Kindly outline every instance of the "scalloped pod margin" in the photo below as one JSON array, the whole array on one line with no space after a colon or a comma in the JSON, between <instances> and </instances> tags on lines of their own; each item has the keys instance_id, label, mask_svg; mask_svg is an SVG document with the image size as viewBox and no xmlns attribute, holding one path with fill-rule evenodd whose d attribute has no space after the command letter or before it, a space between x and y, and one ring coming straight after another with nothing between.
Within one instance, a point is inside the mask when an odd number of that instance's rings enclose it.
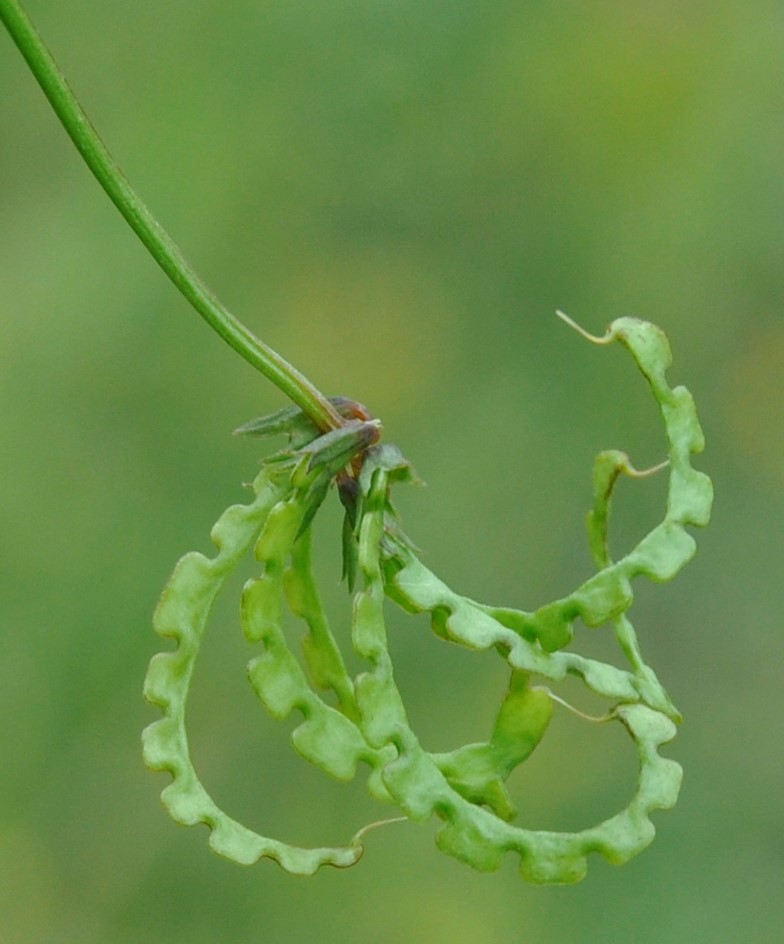
<instances>
[{"instance_id":1,"label":"scalloped pod margin","mask_svg":"<svg viewBox=\"0 0 784 944\"><path fill-rule=\"evenodd\" d=\"M186 554L179 562L161 597L154 618L155 632L178 642L175 650L158 654L151 660L144 686L145 698L163 711L163 718L149 725L143 732L144 763L153 770L171 772L174 781L162 791L162 799L172 818L185 825L205 824L211 829L210 846L218 853L240 864L252 864L264 857L270 857L291 873L309 875L325 864L341 867L354 865L363 852L359 845L302 849L258 834L239 823L220 810L201 784L190 760L185 721L186 703L194 665L212 606L226 579L260 534L272 510L292 488L290 476L280 474L280 468L273 465L264 468L254 483L256 499L248 505L233 505L221 516L210 534L219 552L213 559L197 553Z\"/></svg>"}]
</instances>

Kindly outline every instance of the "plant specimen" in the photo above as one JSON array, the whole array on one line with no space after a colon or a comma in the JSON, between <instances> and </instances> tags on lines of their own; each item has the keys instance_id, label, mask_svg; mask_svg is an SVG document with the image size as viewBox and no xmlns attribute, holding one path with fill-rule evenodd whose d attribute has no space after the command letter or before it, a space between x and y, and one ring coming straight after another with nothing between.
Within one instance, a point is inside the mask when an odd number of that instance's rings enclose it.
<instances>
[{"instance_id":1,"label":"plant specimen","mask_svg":"<svg viewBox=\"0 0 784 944\"><path fill-rule=\"evenodd\" d=\"M240 606L243 632L258 651L247 667L250 684L269 715L280 720L298 714L291 742L300 755L337 780L350 780L366 769L370 794L415 821L440 819L438 848L481 870L497 869L508 852L517 853L523 877L537 883L574 882L584 877L590 852L622 864L652 841L651 811L670 808L677 800L682 768L657 750L674 737L680 715L642 655L630 617L635 579L671 580L694 554L696 544L686 527L707 525L713 493L709 478L690 464L704 444L692 396L683 386L671 387L665 375L671 360L667 339L657 326L632 318L614 320L603 337L591 337L563 314L563 319L596 344L620 343L634 359L660 409L668 446L666 462L639 473L621 451L600 452L594 467L594 503L588 519L588 537L597 572L567 596L528 611L477 603L451 590L425 566L402 527L391 500L392 488L415 477L399 449L381 441L381 426L359 402L327 397L283 359L255 337L209 292L118 170L17 1L0 0L0 16L91 170L161 267L215 331L291 399L295 405L245 425L237 432L260 438L286 436L286 446L264 459L248 504L229 507L212 529L215 557L190 552L181 559L163 592L154 617L155 630L176 645L151 659L144 694L163 714L143 732L146 765L173 775L162 797L172 817L183 824L207 824L213 850L244 865L268 856L291 873L310 874L324 864L345 867L358 862L367 826L342 847L302 849L252 831L221 810L203 787L189 755L185 718L190 681L214 601L241 560L253 553L259 574L244 586ZM606 715L592 721L621 724L635 746L639 763L637 789L626 808L603 822L578 832L535 831L515 824L516 811L506 786L509 775L531 755L547 731L553 712L569 706L549 687L572 675L608 702ZM472 650L494 650L509 666L509 682L486 740L440 754L425 750L410 725L396 682L387 640L385 605L429 615L433 631L444 640ZM342 544L345 581L352 596L351 644L364 669L352 677L323 608L311 562L311 524L333 486L344 508ZM607 541L613 488L621 475L634 477L665 470L670 480L663 520L620 560L611 560ZM581 656L571 648L576 621L590 627L611 626L628 667L623 669ZM285 607L305 623L299 659L282 627Z\"/></svg>"}]
</instances>

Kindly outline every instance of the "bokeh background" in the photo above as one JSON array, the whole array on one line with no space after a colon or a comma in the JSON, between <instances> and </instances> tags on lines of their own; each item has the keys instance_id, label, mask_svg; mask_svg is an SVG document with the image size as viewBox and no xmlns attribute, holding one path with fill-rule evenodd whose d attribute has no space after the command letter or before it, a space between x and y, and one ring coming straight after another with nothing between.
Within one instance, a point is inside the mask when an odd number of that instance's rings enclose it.
<instances>
[{"instance_id":1,"label":"bokeh background","mask_svg":"<svg viewBox=\"0 0 784 944\"><path fill-rule=\"evenodd\" d=\"M687 383L696 396L709 445L697 464L716 480L716 513L695 560L671 586L640 586L635 615L643 647L687 719L668 752L686 768L681 800L674 812L657 814L658 841L623 869L593 858L588 878L576 888L534 888L520 882L513 859L497 874L481 875L436 852L432 825L393 825L372 834L357 869L293 879L268 862L244 870L208 852L206 830L175 827L157 801L166 779L142 768L138 733L157 715L140 697L146 663L161 646L150 629L150 612L175 560L188 549L209 550L208 528L254 474L259 449L228 434L238 424L284 404L281 395L212 335L167 283L83 167L9 39L0 35L0 522L0 939L5 944L283 942L466 942L506 941L777 944L783 924L781 545L784 333L784 9L779 2L488 2L484 0L160 0L126 4L29 0L28 9L126 173L224 301L322 388L367 402L429 485L397 496L408 529L433 569L465 595L533 608L591 573L582 520L590 499L592 457L600 448L626 448L640 467L660 460L664 442L653 403L622 348L594 349L552 316L558 306L598 334L615 316L634 315L663 325L675 350L671 380ZM289 725L267 722L244 681L248 649L236 621L237 583L219 607L194 683L191 742L206 785L230 811L261 830L299 843L340 843L378 811L357 785L330 784L289 751ZM526 825L577 828L612 814L633 790L635 761L622 732L588 726L559 711L547 739L512 784ZM425 621L389 613L400 686L426 747L442 750L486 734L505 682L496 656L464 653L433 639ZM616 505L614 547L629 547L660 514L665 479L622 483ZM347 598L339 583L338 512L331 501L318 530L320 578L338 629L345 626ZM578 650L609 656L608 630L580 629Z\"/></svg>"}]
</instances>

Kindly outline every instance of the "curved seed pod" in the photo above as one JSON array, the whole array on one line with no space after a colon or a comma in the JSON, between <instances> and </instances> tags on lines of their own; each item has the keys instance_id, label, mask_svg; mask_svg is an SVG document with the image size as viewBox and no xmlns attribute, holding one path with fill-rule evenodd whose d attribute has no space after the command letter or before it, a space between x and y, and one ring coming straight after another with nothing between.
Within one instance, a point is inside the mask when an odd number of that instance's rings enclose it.
<instances>
[{"instance_id":1,"label":"curved seed pod","mask_svg":"<svg viewBox=\"0 0 784 944\"><path fill-rule=\"evenodd\" d=\"M675 804L682 774L678 764L660 757L656 749L674 736L675 726L665 715L640 704L620 705L612 714L626 726L637 746L640 763L637 792L625 810L595 827L578 832L531 831L515 827L503 820L510 811L493 787L502 782L505 766L516 763L515 745L523 742L518 754L525 757L540 739L550 715L524 697L517 703L507 700L491 743L501 748L494 757L491 751L431 755L424 751L409 726L392 675L382 610L381 541L386 504L386 481L384 469L375 470L370 494L366 497L360 531L360 561L365 587L357 596L355 614L355 646L372 664L372 670L356 682L365 738L376 747L388 742L396 747L398 756L384 767L381 775L391 795L409 817L422 822L434 814L446 823L436 837L439 848L481 870L497 870L508 850L519 853L524 878L539 883L580 881L587 869L587 854L598 851L614 864L626 861L650 843L655 831L648 814ZM526 695L527 677L517 677L512 689ZM468 617L493 620L476 608ZM478 806L473 800L487 804L501 815ZM446 772L457 778L457 784L450 783Z\"/></svg>"},{"instance_id":2,"label":"curved seed pod","mask_svg":"<svg viewBox=\"0 0 784 944\"><path fill-rule=\"evenodd\" d=\"M306 670L313 688L333 691L337 700L337 709L356 726L360 722L354 687L354 681L349 674L323 608L312 570L311 553L311 531L307 530L295 543L292 549L290 565L284 573L284 586L286 599L291 612L307 624L309 632L303 637L302 646ZM377 799L388 803L391 799L379 775L379 769L394 752L391 748L384 752L375 752L367 745L367 756L376 755L368 782L369 792ZM357 731L357 737L362 738L361 732Z\"/></svg>"},{"instance_id":3,"label":"curved seed pod","mask_svg":"<svg viewBox=\"0 0 784 944\"><path fill-rule=\"evenodd\" d=\"M250 642L263 644L265 650L248 664L248 675L254 690L272 717L285 719L297 708L305 718L292 732L292 744L302 756L339 780L353 780L359 762L364 761L374 768L382 761L376 751L370 749L352 720L336 709L326 705L312 690L302 668L288 646L282 627L283 579L287 560L296 542L303 518L309 512L300 491L296 489L271 510L256 546L256 556L263 566L262 575L248 582L243 592L241 613L244 631Z\"/></svg>"},{"instance_id":4,"label":"curved seed pod","mask_svg":"<svg viewBox=\"0 0 784 944\"><path fill-rule=\"evenodd\" d=\"M384 511L388 497L386 472L378 468L364 502L363 512L359 522L358 562L365 586L354 596L352 626L352 643L357 654L371 663L372 669L358 677L354 683L363 734L368 744L377 749L394 742L397 729L408 729L406 714L400 694L394 682L392 661L388 651L385 625L383 616L384 590L380 560L380 546L384 531Z\"/></svg>"},{"instance_id":5,"label":"curved seed pod","mask_svg":"<svg viewBox=\"0 0 784 944\"><path fill-rule=\"evenodd\" d=\"M275 685L264 693L279 715L293 671L285 661L287 649L277 644L279 628L264 621L277 613L271 587L279 590L282 567L277 566L288 554L304 519L323 498L324 486L349 459L378 435L376 424L357 423L326 440L323 450L313 443L299 457L283 454L267 462L254 483L255 499L249 504L229 507L212 529L212 538L219 552L213 559L193 552L181 559L163 593L154 617L154 628L160 635L176 639L177 649L153 656L145 681L145 698L162 709L164 717L143 731L144 760L152 770L169 770L174 780L162 793L163 802L174 819L186 825L204 823L211 829L210 844L215 851L243 865L267 856L291 873L310 874L324 864L344 867L354 864L363 852L358 840L346 847L301 849L258 834L229 817L214 802L198 779L190 758L185 723L185 710L193 669L214 600L228 577L255 540L267 567L262 578L247 588L242 611L248 635L268 642L267 660L282 659L286 670L275 669ZM295 732L296 747L332 773L344 777L352 772L358 758L376 759L351 722L338 712L324 706L305 701L306 720ZM302 707L295 697L291 704Z\"/></svg>"},{"instance_id":6,"label":"curved seed pod","mask_svg":"<svg viewBox=\"0 0 784 944\"><path fill-rule=\"evenodd\" d=\"M271 510L291 486L276 466L264 468L254 484L256 499L248 505L233 505L219 519L210 535L219 551L213 559L192 552L181 559L163 593L154 617L154 628L159 634L177 640L177 649L153 656L145 681L144 693L148 701L162 709L164 717L148 726L143 733L144 760L151 769L170 771L174 781L162 792L162 799L172 818L185 825L205 824L211 829L210 846L217 852L241 864L252 864L267 855L290 872L309 875L324 863L347 867L358 860L361 848L331 848L301 849L260 835L240 824L219 809L200 782L190 759L185 723L185 708L194 665L212 606L226 579L256 538Z\"/></svg>"},{"instance_id":7,"label":"curved seed pod","mask_svg":"<svg viewBox=\"0 0 784 944\"><path fill-rule=\"evenodd\" d=\"M577 673L595 691L621 703L610 714L623 723L637 744L640 766L638 790L628 809L595 828L578 833L530 832L501 822L513 813L502 783L518 759L511 754L502 760L486 745L470 745L446 755L427 755L400 718L388 736L398 748L399 758L382 771L386 785L407 813L417 819L436 813L448 823L438 835L439 847L479 868L497 868L506 850L518 851L524 876L534 881L575 881L584 875L588 851L600 851L612 862L626 861L654 838L649 812L674 805L682 773L677 763L660 758L656 748L672 738L679 715L650 668L644 665L627 612L632 602L631 580L641 574L655 580L670 580L693 554L695 545L685 526L707 524L712 496L710 479L690 467L690 455L703 449L703 439L690 394L682 386L671 390L664 377L671 360L666 339L658 328L633 319L615 321L600 344L617 338L629 349L645 375L660 406L667 433L670 473L666 519L617 564L612 563L607 546L607 527L612 490L620 473L637 475L622 452L603 453L596 462L594 508L588 522L591 547L600 572L571 595L532 613L483 606L453 593L420 562L410 548L395 540L384 548L387 593L408 610L430 612L435 633L470 648L498 648L527 685L528 671L555 680ZM579 616L589 627L612 621L632 669L631 673L560 650L571 638L573 621ZM515 721L518 739L537 714L523 707ZM534 747L544 730L541 718L529 741ZM365 579L372 585L373 569L364 567ZM366 462L362 475L371 476L372 463Z\"/></svg>"}]
</instances>

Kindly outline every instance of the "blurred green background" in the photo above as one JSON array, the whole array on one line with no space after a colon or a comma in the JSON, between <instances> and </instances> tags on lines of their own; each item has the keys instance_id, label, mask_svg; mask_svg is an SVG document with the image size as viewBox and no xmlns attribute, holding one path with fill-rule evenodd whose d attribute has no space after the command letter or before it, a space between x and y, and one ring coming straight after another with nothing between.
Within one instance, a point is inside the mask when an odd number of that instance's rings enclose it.
<instances>
[{"instance_id":1,"label":"blurred green background","mask_svg":"<svg viewBox=\"0 0 784 944\"><path fill-rule=\"evenodd\" d=\"M593 456L600 448L626 448L639 466L659 461L664 443L653 403L622 348L594 349L552 316L560 306L595 333L620 314L654 320L667 330L676 356L670 379L687 383L697 398L709 448L696 462L716 480L716 513L695 560L671 586L641 585L634 614L643 647L687 719L667 753L683 764L686 778L678 808L654 817L660 836L645 853L620 870L594 858L586 882L568 889L523 885L512 860L498 874L480 875L435 851L433 826L394 825L373 833L357 869L292 879L269 862L244 870L208 852L206 830L175 827L157 801L166 778L143 770L138 732L157 715L140 697L147 660L161 645L150 630L150 612L175 560L188 549L209 550L209 527L255 472L258 450L228 434L239 423L284 404L280 395L205 328L150 261L78 159L7 35L0 36L0 449L3 468L0 669L0 936L3 944L282 942L466 942L505 941L776 944L782 939L784 855L780 540L782 531L784 312L784 7L779 3L521 2L413 0L164 0L125 4L29 0L29 11L127 175L225 302L323 389L367 402L429 485L397 495L407 528L436 572L467 596L532 608L566 591L591 571L583 528ZM289 725L273 725L259 711L243 675L250 652L236 624L237 584L219 608L193 687L192 748L207 787L231 812L263 831L298 843L339 843L356 831L372 808L361 781L348 787L327 782L289 751ZM634 754L622 733L587 727L560 711L545 742L513 783L524 824L579 828L615 812L634 788ZM424 621L390 613L393 653L413 723L429 749L445 749L486 734L505 681L501 661L438 643ZM660 514L663 478L622 484L616 507L615 548L629 547ZM346 624L346 594L339 584L338 512L331 501L318 532L321 580L338 628ZM611 654L606 631L579 631L574 644L582 652Z\"/></svg>"}]
</instances>

